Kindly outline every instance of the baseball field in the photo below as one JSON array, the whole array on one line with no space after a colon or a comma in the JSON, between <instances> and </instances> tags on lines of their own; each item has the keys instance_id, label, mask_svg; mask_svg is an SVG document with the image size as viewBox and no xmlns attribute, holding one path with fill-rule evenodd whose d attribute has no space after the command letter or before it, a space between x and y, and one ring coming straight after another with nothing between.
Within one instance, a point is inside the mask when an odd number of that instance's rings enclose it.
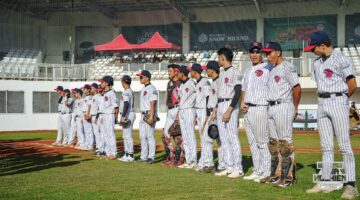
<instances>
[{"instance_id":1,"label":"baseball field","mask_svg":"<svg viewBox=\"0 0 360 200\"><path fill-rule=\"evenodd\" d=\"M172 167L165 167L160 165L164 158L160 136L161 132L156 133L157 139L157 146L156 163L151 165L143 163L125 163L114 160L106 160L95 157L92 152L76 150L72 148L56 147L51 145L56 136L55 132L36 132L0 133L0 199L142 199L308 199L339 199L341 195L340 191L327 194L306 194L305 190L313 186L312 175L317 172L316 167L316 162L321 160L321 152L319 146L319 137L317 133L294 133L294 143L296 150L297 172L297 179L291 188L276 188L271 184L261 184L250 181L246 181L241 178L233 180L226 177L216 177L209 173L201 173L191 170ZM245 134L241 130L240 137L243 154L243 164L245 173L250 175L252 165L251 156ZM360 177L360 134L351 135L352 144L356 157L357 177ZM117 132L119 154L122 155L123 146L121 133ZM136 157L139 156L139 145L138 132L135 132ZM341 158L336 144L335 160L340 162ZM358 181L356 186L360 186Z\"/></svg>"}]
</instances>

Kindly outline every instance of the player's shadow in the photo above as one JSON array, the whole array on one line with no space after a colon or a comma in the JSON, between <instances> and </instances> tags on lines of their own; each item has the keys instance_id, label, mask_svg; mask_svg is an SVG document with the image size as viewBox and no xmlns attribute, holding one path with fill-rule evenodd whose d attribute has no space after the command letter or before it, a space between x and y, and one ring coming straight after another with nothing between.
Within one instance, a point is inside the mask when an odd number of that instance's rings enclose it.
<instances>
[{"instance_id":1,"label":"player's shadow","mask_svg":"<svg viewBox=\"0 0 360 200\"><path fill-rule=\"evenodd\" d=\"M51 154L42 152L39 148L19 146L15 143L20 141L8 142L10 141L0 141L0 176L5 176L19 174L29 173L43 170L52 168L72 166L80 163L81 162L92 160L93 159L84 159L78 160L79 156L75 156L67 154ZM70 159L78 159L76 160L64 161ZM29 139L25 141L30 141ZM24 140L20 140L23 142Z\"/></svg>"}]
</instances>

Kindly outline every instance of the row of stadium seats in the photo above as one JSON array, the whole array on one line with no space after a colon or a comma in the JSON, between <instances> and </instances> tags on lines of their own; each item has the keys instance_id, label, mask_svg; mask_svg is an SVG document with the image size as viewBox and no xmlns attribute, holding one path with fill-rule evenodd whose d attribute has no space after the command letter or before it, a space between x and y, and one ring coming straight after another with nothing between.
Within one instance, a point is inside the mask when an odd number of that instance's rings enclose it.
<instances>
[{"instance_id":1,"label":"row of stadium seats","mask_svg":"<svg viewBox=\"0 0 360 200\"><path fill-rule=\"evenodd\" d=\"M335 48L335 49L342 52L345 55L351 58L355 67L360 67L360 44L352 46L349 47L337 48Z\"/></svg>"},{"instance_id":2,"label":"row of stadium seats","mask_svg":"<svg viewBox=\"0 0 360 200\"><path fill-rule=\"evenodd\" d=\"M19 49L13 48L5 55L2 61L2 62L15 63L22 63L26 64L31 63L40 63L42 60L42 53L40 50L36 49Z\"/></svg>"},{"instance_id":3,"label":"row of stadium seats","mask_svg":"<svg viewBox=\"0 0 360 200\"><path fill-rule=\"evenodd\" d=\"M36 68L36 66L32 64L11 63L0 63L0 78L15 79L33 78Z\"/></svg>"}]
</instances>

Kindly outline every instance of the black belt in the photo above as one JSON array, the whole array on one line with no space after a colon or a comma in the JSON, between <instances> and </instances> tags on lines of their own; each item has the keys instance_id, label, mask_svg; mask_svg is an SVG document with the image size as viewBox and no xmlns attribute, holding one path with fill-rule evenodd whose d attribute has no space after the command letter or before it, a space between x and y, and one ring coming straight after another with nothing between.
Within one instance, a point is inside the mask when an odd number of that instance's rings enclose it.
<instances>
[{"instance_id":1,"label":"black belt","mask_svg":"<svg viewBox=\"0 0 360 200\"><path fill-rule=\"evenodd\" d=\"M68 112L64 112L66 113L59 113L63 115L66 114L71 114Z\"/></svg>"},{"instance_id":2,"label":"black belt","mask_svg":"<svg viewBox=\"0 0 360 200\"><path fill-rule=\"evenodd\" d=\"M172 106L168 106L168 108L169 110L174 108L178 108L179 106L180 105L176 105Z\"/></svg>"},{"instance_id":3,"label":"black belt","mask_svg":"<svg viewBox=\"0 0 360 200\"><path fill-rule=\"evenodd\" d=\"M256 107L261 105L259 105L250 103L246 103L247 106L252 107Z\"/></svg>"},{"instance_id":4,"label":"black belt","mask_svg":"<svg viewBox=\"0 0 360 200\"><path fill-rule=\"evenodd\" d=\"M219 98L218 100L218 104L219 103L227 101L230 101L232 99L230 98Z\"/></svg>"},{"instance_id":5,"label":"black belt","mask_svg":"<svg viewBox=\"0 0 360 200\"><path fill-rule=\"evenodd\" d=\"M272 106L277 105L283 103L279 101L269 101L269 105Z\"/></svg>"},{"instance_id":6,"label":"black belt","mask_svg":"<svg viewBox=\"0 0 360 200\"><path fill-rule=\"evenodd\" d=\"M319 98L330 98L332 94L333 94L337 97L345 95L343 94L347 95L348 94L342 93L319 93L317 94Z\"/></svg>"}]
</instances>

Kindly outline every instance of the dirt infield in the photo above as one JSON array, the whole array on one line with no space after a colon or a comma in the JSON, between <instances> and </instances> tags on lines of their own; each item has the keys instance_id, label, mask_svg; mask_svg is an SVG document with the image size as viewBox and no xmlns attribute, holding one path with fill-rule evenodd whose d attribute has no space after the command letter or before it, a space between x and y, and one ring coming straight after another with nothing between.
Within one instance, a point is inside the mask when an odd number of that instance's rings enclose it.
<instances>
[{"instance_id":1,"label":"dirt infield","mask_svg":"<svg viewBox=\"0 0 360 200\"><path fill-rule=\"evenodd\" d=\"M86 152L84 151L78 150L71 147L62 147L51 145L54 140L18 140L16 141L0 141L0 157L16 157L36 155L43 154L51 155L66 154L71 154L75 153ZM298 153L321 153L321 148L297 148L296 151ZM118 152L122 152L123 148L123 141L118 139ZM242 147L242 151L247 153L250 152L249 147ZM353 150L355 154L360 154L360 148L354 148ZM140 152L140 146L135 144L135 152ZM159 145L157 147L157 151L163 151L163 147ZM339 153L339 149L335 149L335 153ZM197 149L200 150L200 148Z\"/></svg>"}]
</instances>

